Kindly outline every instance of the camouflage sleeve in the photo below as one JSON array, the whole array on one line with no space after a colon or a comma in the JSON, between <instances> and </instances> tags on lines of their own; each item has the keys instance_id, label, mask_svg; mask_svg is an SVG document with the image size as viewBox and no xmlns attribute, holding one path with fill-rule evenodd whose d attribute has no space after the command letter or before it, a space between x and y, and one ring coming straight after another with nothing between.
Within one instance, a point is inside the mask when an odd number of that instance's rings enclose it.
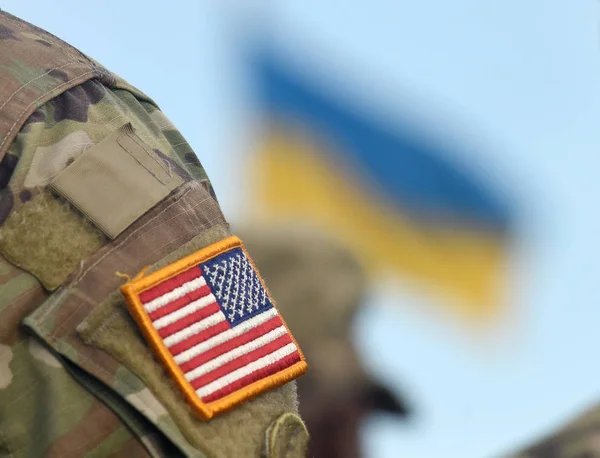
<instances>
[{"instance_id":1,"label":"camouflage sleeve","mask_svg":"<svg viewBox=\"0 0 600 458\"><path fill-rule=\"evenodd\" d=\"M303 456L308 433L298 416L295 381L261 394L210 420L202 420L195 412L167 374L129 312L119 288L125 274L132 277L148 265L152 272L232 235L201 164L178 131L152 102L123 82L109 86L93 78L53 98L30 115L0 163L0 455L12 457L103 457L107 456L290 457ZM100 163L111 152L99 147L123 128L129 133L126 140L137 142L123 148L140 148L141 156L131 156L160 181L162 173L174 185L155 197L120 191L120 196L143 214L122 223L100 197L113 191L95 181L98 174L78 175L75 185L65 173L74 168L82 154L94 151ZM78 205L77 185L91 189L94 206ZM128 189L135 177L115 171L115 189ZM74 195L56 193L58 176ZM135 204L153 198L159 203L141 208Z\"/></svg>"}]
</instances>

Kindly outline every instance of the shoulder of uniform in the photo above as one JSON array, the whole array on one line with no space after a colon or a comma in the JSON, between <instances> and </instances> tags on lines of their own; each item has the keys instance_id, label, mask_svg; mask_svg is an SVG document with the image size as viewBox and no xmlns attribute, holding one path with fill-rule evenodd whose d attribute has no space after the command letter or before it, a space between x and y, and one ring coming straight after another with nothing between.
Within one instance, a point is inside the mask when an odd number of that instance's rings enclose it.
<instances>
[{"instance_id":1,"label":"shoulder of uniform","mask_svg":"<svg viewBox=\"0 0 600 458\"><path fill-rule=\"evenodd\" d=\"M57 95L87 80L101 75L104 71L74 48L48 33L5 12L0 13L0 79L3 83L0 87L0 160L2 159L21 126L36 109Z\"/></svg>"},{"instance_id":2,"label":"shoulder of uniform","mask_svg":"<svg viewBox=\"0 0 600 458\"><path fill-rule=\"evenodd\" d=\"M72 46L51 34L8 13L0 11L0 79L3 83L0 87L0 162L20 129L32 113L51 99L72 88L94 78L100 79L107 87L127 90L138 98L156 106L150 98Z\"/></svg>"}]
</instances>

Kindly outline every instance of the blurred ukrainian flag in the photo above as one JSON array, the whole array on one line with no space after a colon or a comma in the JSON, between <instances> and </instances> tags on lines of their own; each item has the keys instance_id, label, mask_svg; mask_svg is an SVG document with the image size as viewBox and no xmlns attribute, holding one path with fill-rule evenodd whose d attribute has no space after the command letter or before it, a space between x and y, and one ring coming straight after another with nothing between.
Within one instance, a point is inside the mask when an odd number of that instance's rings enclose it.
<instances>
[{"instance_id":1,"label":"blurred ukrainian flag","mask_svg":"<svg viewBox=\"0 0 600 458\"><path fill-rule=\"evenodd\" d=\"M251 160L255 168L256 214L269 221L309 223L333 232L343 241L352 246L374 277L385 271L393 271L424 289L443 295L447 309L472 322L496 316L502 303L501 297L510 219L508 205L493 195L481 182L486 177L472 177L458 165L451 162L449 152L421 138L405 126L390 131L365 115L352 110L327 92L319 89L318 83L289 69L282 61L268 53L253 61L263 123L257 156Z\"/></svg>"}]
</instances>

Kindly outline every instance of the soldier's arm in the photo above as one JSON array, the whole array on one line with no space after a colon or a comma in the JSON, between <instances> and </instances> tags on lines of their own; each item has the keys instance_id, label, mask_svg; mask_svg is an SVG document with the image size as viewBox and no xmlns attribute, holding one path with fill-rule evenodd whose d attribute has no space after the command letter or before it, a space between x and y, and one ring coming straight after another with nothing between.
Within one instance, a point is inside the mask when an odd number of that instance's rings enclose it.
<instances>
[{"instance_id":1,"label":"soldier's arm","mask_svg":"<svg viewBox=\"0 0 600 458\"><path fill-rule=\"evenodd\" d=\"M192 149L152 100L59 39L4 13L0 13L0 455L66 457L97 456L300 457L305 453L308 434L298 415L295 378L305 370L303 358L239 241L233 237L207 177Z\"/></svg>"}]
</instances>

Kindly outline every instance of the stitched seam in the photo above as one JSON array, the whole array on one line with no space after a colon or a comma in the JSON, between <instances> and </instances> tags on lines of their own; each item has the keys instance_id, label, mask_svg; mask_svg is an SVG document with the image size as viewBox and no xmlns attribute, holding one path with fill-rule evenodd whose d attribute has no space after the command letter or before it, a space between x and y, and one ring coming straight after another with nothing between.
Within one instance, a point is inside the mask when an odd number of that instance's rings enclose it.
<instances>
[{"instance_id":1,"label":"stitched seam","mask_svg":"<svg viewBox=\"0 0 600 458\"><path fill-rule=\"evenodd\" d=\"M116 309L118 310L113 310L106 319L104 319L101 325L97 327L95 331L91 334L89 338L83 340L87 340L91 343L96 343L99 334L101 333L108 327L115 317L122 314L120 310Z\"/></svg>"},{"instance_id":2,"label":"stitched seam","mask_svg":"<svg viewBox=\"0 0 600 458\"><path fill-rule=\"evenodd\" d=\"M81 274L80 278L75 281L70 287L74 287L78 285L92 268L93 268L103 260L110 254L115 250L120 247L134 235L160 216L186 196L193 188L189 188L175 201L171 203L163 210L141 226L130 234L123 240L112 248L99 259L90 266Z\"/></svg>"},{"instance_id":3,"label":"stitched seam","mask_svg":"<svg viewBox=\"0 0 600 458\"><path fill-rule=\"evenodd\" d=\"M177 203L179 199L183 199L193 188L189 188L175 201L172 202L159 213L152 218L143 225L134 231L118 244L114 246L84 271L74 283L70 285L69 289L73 288L79 284L91 270L108 256L113 253L113 251L119 248L130 239L130 238L164 213ZM49 336L53 341L56 340L56 336L68 322L72 315L73 315L84 305L80 305L67 316L61 325ZM49 306L47 310L36 322L39 325L41 325L42 320L46 318L49 314L53 312L58 302L58 298L53 304ZM62 293L65 294L67 290L63 290Z\"/></svg>"},{"instance_id":4,"label":"stitched seam","mask_svg":"<svg viewBox=\"0 0 600 458\"><path fill-rule=\"evenodd\" d=\"M158 252L165 246L170 243L175 243L182 239L186 238L190 234L184 234L182 235L169 241L163 245L159 247L148 253L148 257ZM217 220L215 219L214 219L210 221L211 227L207 227L206 229L210 229L210 228L215 225L213 223ZM164 256L160 258L164 258Z\"/></svg>"},{"instance_id":5,"label":"stitched seam","mask_svg":"<svg viewBox=\"0 0 600 458\"><path fill-rule=\"evenodd\" d=\"M197 224L195 224L194 220L193 222L190 214L181 202L179 202L179 206L180 206L183 212L187 214L188 220L193 227L197 230L198 230Z\"/></svg>"},{"instance_id":6,"label":"stitched seam","mask_svg":"<svg viewBox=\"0 0 600 458\"><path fill-rule=\"evenodd\" d=\"M125 152L126 152L141 166L157 179L161 184L166 186L171 180L166 181L162 179L154 172L139 160L121 141L122 138L128 134L122 134L117 140L117 142ZM152 157L148 151L147 151L136 141L137 144L145 151L148 156ZM170 171L164 170L169 176L169 178L172 178ZM128 137L135 141L135 139L131 136ZM156 161L156 159L152 158L153 159Z\"/></svg>"},{"instance_id":7,"label":"stitched seam","mask_svg":"<svg viewBox=\"0 0 600 458\"><path fill-rule=\"evenodd\" d=\"M169 177L171 177L171 173L170 169L166 168L158 159L156 156L149 151L148 150L145 145L141 144L135 137L134 135L129 135L131 139L143 149L151 159L153 159L165 172L169 174Z\"/></svg>"},{"instance_id":8,"label":"stitched seam","mask_svg":"<svg viewBox=\"0 0 600 458\"><path fill-rule=\"evenodd\" d=\"M186 141L185 141L171 145L173 148L178 147L184 145L190 146L188 145L190 144ZM169 127L169 125L164 126L167 127Z\"/></svg>"},{"instance_id":9,"label":"stitched seam","mask_svg":"<svg viewBox=\"0 0 600 458\"><path fill-rule=\"evenodd\" d=\"M66 317L64 321L58 329L53 333L52 337L55 339L56 334L66 326L68 325L70 320L79 310L83 305L80 306ZM170 243L174 243L181 238L186 237L183 235L175 240L170 240L160 247L148 254L149 256L154 253L159 251L166 245ZM80 295L78 290L73 290L72 294L79 296L80 299L85 300L92 306L95 302L95 301L85 298ZM179 216L178 214L176 217L172 218L173 219Z\"/></svg>"},{"instance_id":10,"label":"stitched seam","mask_svg":"<svg viewBox=\"0 0 600 458\"><path fill-rule=\"evenodd\" d=\"M28 297L27 296L27 295L36 293L41 289L43 288L41 284L37 283L39 284L33 288L18 294L17 295L13 297L9 303L4 306L4 310L8 310L16 306L17 302L17 300L24 299L22 300L27 300L22 298Z\"/></svg>"},{"instance_id":11,"label":"stitched seam","mask_svg":"<svg viewBox=\"0 0 600 458\"><path fill-rule=\"evenodd\" d=\"M10 95L6 100L0 107L1 112L8 102L22 89L28 86L35 81L42 78L50 73L55 70L61 69L78 62L74 61L71 61L67 63L57 67L53 68L42 74L34 78L21 86Z\"/></svg>"},{"instance_id":12,"label":"stitched seam","mask_svg":"<svg viewBox=\"0 0 600 458\"><path fill-rule=\"evenodd\" d=\"M198 232L202 231L201 225L203 225L198 217L194 212L194 209L199 205L194 205L193 206L191 202L185 202L187 207L187 211L190 217L191 220L193 216L193 224L196 229ZM210 196L207 195L203 203L207 201L210 201ZM212 223L214 220L210 222Z\"/></svg>"},{"instance_id":13,"label":"stitched seam","mask_svg":"<svg viewBox=\"0 0 600 458\"><path fill-rule=\"evenodd\" d=\"M52 92L62 87L71 83L71 82L87 75L95 73L95 70L91 70L81 74L51 89L39 97L28 105L21 113L13 124L0 145L0 151L2 151L6 143L10 138L12 133L17 125L20 121L23 116L31 106L35 104L42 99Z\"/></svg>"},{"instance_id":14,"label":"stitched seam","mask_svg":"<svg viewBox=\"0 0 600 458\"><path fill-rule=\"evenodd\" d=\"M91 304L95 302L80 296L82 303L74 310L66 316L62 323L49 337L54 343L57 339L57 335L64 327L68 325L71 319L84 305L83 300L87 301L87 303ZM54 310L58 301L56 301L48 310L44 317L48 316L49 313ZM78 283L83 280L83 276L85 276L90 269L95 266L90 266L90 268L86 270L82 277L77 280ZM199 203L193 206L192 208L198 207L203 204L207 200L204 200ZM179 202L175 200L168 208ZM186 191L184 195L181 196L182 199L191 189ZM217 219L212 219L211 224L215 221ZM180 215L175 215L172 219L177 217ZM118 246L113 248L113 250L119 248ZM39 322L43 320L41 319L37 321L39 326ZM109 255L111 252L105 254L105 256ZM160 250L160 247L155 250L156 251ZM78 294L76 290L73 294ZM71 286L74 287L76 283ZM152 221L148 221L149 224ZM125 243L125 239L122 243ZM157 217L161 215L156 215ZM101 259L97 261L98 263Z\"/></svg>"},{"instance_id":15,"label":"stitched seam","mask_svg":"<svg viewBox=\"0 0 600 458\"><path fill-rule=\"evenodd\" d=\"M40 325L42 323L46 321L46 319L56 306L56 305L62 298L62 297L66 295L68 290L63 287L56 292L55 295L51 296L48 300L48 304L47 309L43 312L39 318L35 320L36 324Z\"/></svg>"}]
</instances>

